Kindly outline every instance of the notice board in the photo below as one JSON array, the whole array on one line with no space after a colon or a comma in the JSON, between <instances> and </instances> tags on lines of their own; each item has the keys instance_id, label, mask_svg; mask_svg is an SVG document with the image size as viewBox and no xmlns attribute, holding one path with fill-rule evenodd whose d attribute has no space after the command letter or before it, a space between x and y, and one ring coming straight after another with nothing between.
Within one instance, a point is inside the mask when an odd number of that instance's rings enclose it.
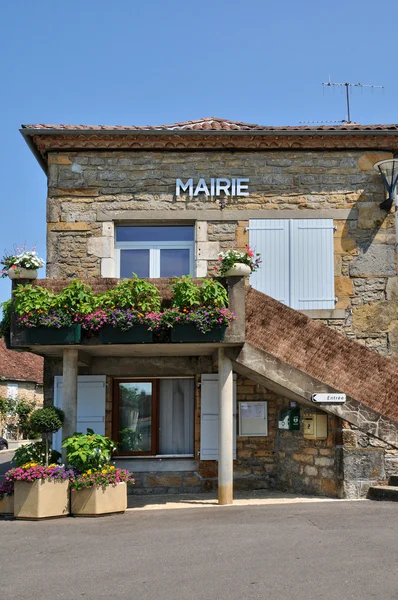
<instances>
[{"instance_id":1,"label":"notice board","mask_svg":"<svg viewBox=\"0 0 398 600\"><path fill-rule=\"evenodd\" d=\"M268 436L268 418L267 401L248 401L246 402L239 402L239 436Z\"/></svg>"}]
</instances>

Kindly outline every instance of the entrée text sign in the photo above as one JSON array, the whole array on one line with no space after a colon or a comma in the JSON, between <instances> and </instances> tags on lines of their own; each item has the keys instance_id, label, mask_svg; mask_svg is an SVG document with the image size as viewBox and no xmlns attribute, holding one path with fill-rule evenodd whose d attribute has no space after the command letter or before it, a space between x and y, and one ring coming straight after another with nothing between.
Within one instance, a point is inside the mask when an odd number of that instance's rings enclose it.
<instances>
[{"instance_id":1,"label":"entr\u00e9e text sign","mask_svg":"<svg viewBox=\"0 0 398 600\"><path fill-rule=\"evenodd\" d=\"M205 178L199 178L199 179L196 185L193 178L189 178L185 183L180 179L176 179L176 197L180 196L182 192L188 192L189 196L194 197L203 194L206 196L220 196L222 192L227 196L240 196L245 197L249 196L248 186L249 180L248 178L234 178L230 179L224 178L211 178L207 184Z\"/></svg>"}]
</instances>

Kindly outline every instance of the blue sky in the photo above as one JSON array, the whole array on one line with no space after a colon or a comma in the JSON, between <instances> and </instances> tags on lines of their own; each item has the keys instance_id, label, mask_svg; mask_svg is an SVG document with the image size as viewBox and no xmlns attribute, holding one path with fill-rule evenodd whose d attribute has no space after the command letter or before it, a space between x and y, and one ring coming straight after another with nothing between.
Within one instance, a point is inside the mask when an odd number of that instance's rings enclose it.
<instances>
[{"instance_id":1,"label":"blue sky","mask_svg":"<svg viewBox=\"0 0 398 600\"><path fill-rule=\"evenodd\" d=\"M38 245L39 254L45 256L45 216L46 178L17 130L22 123L118 124L159 124L215 116L254 123L275 125L296 124L303 121L340 120L346 117L344 96L341 90L323 89L321 83L327 79L385 85L384 91L352 91L352 120L362 123L397 123L398 80L396 74L396 37L390 24L397 23L398 7L396 0L386 0L378 6L372 0L287 0L279 3L262 0L202 0L198 2L179 0L113 0L14 0L0 3L0 67L1 86L0 103L1 137L0 156L1 184L0 252L17 244ZM0 302L10 297L10 281L0 279Z\"/></svg>"}]
</instances>

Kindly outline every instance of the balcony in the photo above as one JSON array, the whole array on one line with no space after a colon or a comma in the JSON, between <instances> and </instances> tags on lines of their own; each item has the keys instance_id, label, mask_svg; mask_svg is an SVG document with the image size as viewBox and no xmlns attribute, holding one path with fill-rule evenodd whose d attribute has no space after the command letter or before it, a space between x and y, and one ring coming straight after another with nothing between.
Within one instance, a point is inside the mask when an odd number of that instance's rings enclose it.
<instances>
[{"instance_id":1,"label":"balcony","mask_svg":"<svg viewBox=\"0 0 398 600\"><path fill-rule=\"evenodd\" d=\"M245 340L245 280L241 277L230 277L201 280L193 278L192 283L199 288L205 282L215 282L226 290L229 309L236 317L226 326L202 333L192 324L177 324L158 327L149 332L146 324L136 325L128 332L122 332L117 328L106 325L95 330L87 330L86 323L77 322L66 328L42 327L23 327L20 319L15 312L15 293L11 315L10 349L29 351L49 358L62 358L65 349L77 349L80 364L87 364L95 357L211 356L217 348L223 348L241 346ZM71 280L61 279L43 279L32 282L32 287L25 287L25 294L31 294L40 289L57 297L70 288ZM157 287L161 311L169 311L173 300L172 279L148 279L142 280ZM111 293L124 280L109 278L86 279L83 284L89 287L96 298ZM29 283L25 281L13 281L13 293L17 290L18 285ZM67 303L75 301L68 294Z\"/></svg>"}]
</instances>

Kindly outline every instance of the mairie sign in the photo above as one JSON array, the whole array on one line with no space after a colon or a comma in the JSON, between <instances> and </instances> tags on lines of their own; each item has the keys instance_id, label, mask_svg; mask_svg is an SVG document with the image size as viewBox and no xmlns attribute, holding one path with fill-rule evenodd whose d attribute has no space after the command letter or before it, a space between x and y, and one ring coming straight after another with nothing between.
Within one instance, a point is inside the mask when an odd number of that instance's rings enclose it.
<instances>
[{"instance_id":1,"label":"mairie sign","mask_svg":"<svg viewBox=\"0 0 398 600\"><path fill-rule=\"evenodd\" d=\"M188 193L190 197L195 197L202 193L206 196L215 197L219 196L223 193L225 196L238 197L238 196L245 197L249 196L248 186L249 180L248 178L234 178L230 179L226 178L212 178L206 182L205 178L199 178L196 184L194 178L190 178L185 181L176 178L176 188L175 192L177 197L181 195L181 193Z\"/></svg>"},{"instance_id":2,"label":"mairie sign","mask_svg":"<svg viewBox=\"0 0 398 600\"><path fill-rule=\"evenodd\" d=\"M346 400L346 394L330 393L318 393L316 394L312 394L311 398L313 402L318 403L344 403Z\"/></svg>"}]
</instances>

